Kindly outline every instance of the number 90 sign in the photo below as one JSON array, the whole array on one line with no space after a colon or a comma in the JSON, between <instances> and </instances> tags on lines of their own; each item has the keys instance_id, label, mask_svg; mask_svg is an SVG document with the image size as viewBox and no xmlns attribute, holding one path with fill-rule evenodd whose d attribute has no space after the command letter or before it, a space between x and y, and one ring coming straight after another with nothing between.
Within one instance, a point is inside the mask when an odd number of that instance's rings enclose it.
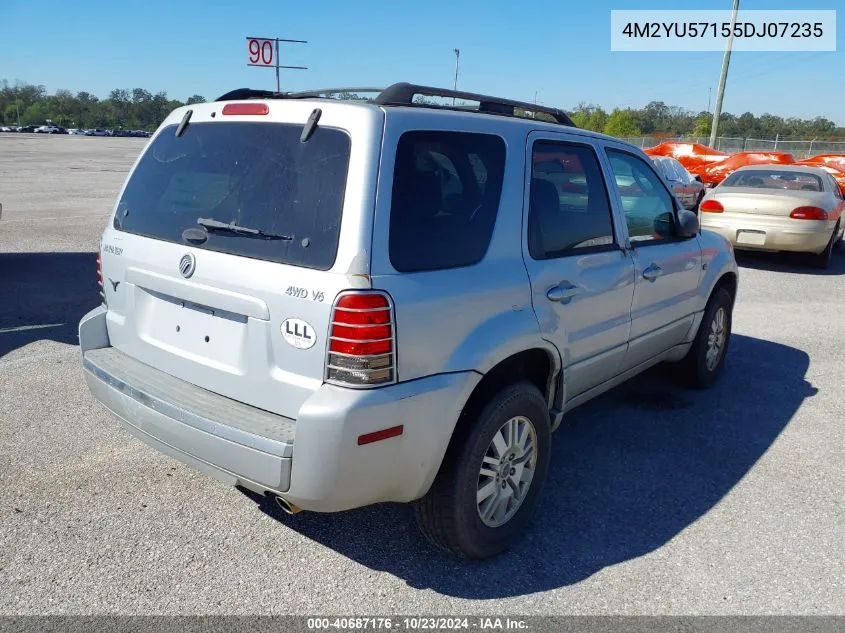
<instances>
[{"instance_id":1,"label":"number 90 sign","mask_svg":"<svg viewBox=\"0 0 845 633\"><path fill-rule=\"evenodd\" d=\"M267 39L247 38L248 60L248 65L257 66L275 66L275 41L272 39Z\"/></svg>"}]
</instances>

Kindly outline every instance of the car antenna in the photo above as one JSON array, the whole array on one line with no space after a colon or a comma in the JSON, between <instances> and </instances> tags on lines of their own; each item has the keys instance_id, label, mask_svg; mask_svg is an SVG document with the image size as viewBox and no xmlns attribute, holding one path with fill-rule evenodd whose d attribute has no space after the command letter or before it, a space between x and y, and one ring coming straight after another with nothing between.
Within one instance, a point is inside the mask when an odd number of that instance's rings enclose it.
<instances>
[{"instance_id":1,"label":"car antenna","mask_svg":"<svg viewBox=\"0 0 845 633\"><path fill-rule=\"evenodd\" d=\"M190 121L193 111L189 109L186 112L178 126L176 130L175 135L178 139L184 132L188 125Z\"/></svg>"},{"instance_id":2,"label":"car antenna","mask_svg":"<svg viewBox=\"0 0 845 633\"><path fill-rule=\"evenodd\" d=\"M317 127L317 125L322 113L321 109L315 108L310 115L305 125L301 134L300 141L301 143L305 143L310 139Z\"/></svg>"}]
</instances>

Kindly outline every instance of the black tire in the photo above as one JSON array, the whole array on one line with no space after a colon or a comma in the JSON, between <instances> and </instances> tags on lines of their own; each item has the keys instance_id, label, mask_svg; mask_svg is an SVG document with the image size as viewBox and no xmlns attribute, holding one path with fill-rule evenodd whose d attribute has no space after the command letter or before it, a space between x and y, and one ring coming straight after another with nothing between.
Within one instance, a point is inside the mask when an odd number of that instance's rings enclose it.
<instances>
[{"instance_id":1,"label":"black tire","mask_svg":"<svg viewBox=\"0 0 845 633\"><path fill-rule=\"evenodd\" d=\"M520 382L508 386L489 402L474 420L465 420L453 438L437 476L428 493L415 503L415 512L420 529L429 541L442 549L467 558L482 559L494 556L508 549L522 536L536 508L549 466L551 433L548 407L539 390L530 383ZM514 416L524 416L533 424L536 438L536 464L533 477L522 501L511 518L498 527L491 527L482 522L477 502L479 480L482 461L496 433Z\"/></svg>"},{"instance_id":2,"label":"black tire","mask_svg":"<svg viewBox=\"0 0 845 633\"><path fill-rule=\"evenodd\" d=\"M731 332L733 299L728 291L721 287L715 289L708 302L698 332L688 353L679 364L677 376L682 385L694 388L705 388L711 386L721 373L730 342ZM725 317L724 324L725 337L717 363L713 366L708 366L707 354L709 347L709 340L714 321L720 309L724 310Z\"/></svg>"},{"instance_id":3,"label":"black tire","mask_svg":"<svg viewBox=\"0 0 845 633\"><path fill-rule=\"evenodd\" d=\"M816 268L824 270L829 268L832 261L832 253L837 241L837 237L839 230L839 225L837 225L832 234L830 239L825 248L820 254L810 254L808 257L809 263Z\"/></svg>"}]
</instances>

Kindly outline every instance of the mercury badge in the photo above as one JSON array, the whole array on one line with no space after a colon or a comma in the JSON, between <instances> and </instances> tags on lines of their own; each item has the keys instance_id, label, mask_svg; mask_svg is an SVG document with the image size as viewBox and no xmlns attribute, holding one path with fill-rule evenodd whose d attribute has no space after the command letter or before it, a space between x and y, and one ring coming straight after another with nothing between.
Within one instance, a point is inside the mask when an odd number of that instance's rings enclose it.
<instances>
[{"instance_id":1,"label":"mercury badge","mask_svg":"<svg viewBox=\"0 0 845 633\"><path fill-rule=\"evenodd\" d=\"M184 278L190 278L194 274L196 263L194 255L188 252L187 254L183 255L179 263L179 271Z\"/></svg>"}]
</instances>

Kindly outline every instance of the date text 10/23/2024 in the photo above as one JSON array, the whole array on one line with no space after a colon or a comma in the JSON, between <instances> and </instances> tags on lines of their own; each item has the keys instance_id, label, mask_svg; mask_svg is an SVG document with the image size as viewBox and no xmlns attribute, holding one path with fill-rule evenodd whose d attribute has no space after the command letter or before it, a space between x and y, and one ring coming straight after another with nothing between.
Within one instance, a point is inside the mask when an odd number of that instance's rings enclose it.
<instances>
[{"instance_id":1,"label":"date text 10/23/2024","mask_svg":"<svg viewBox=\"0 0 845 633\"><path fill-rule=\"evenodd\" d=\"M307 628L314 631L323 630L337 630L348 631L374 629L380 629L413 630L417 631L426 630L442 631L449 630L488 630L495 631L499 630L528 631L529 625L524 619L505 617L419 617L321 617L307 618Z\"/></svg>"}]
</instances>

